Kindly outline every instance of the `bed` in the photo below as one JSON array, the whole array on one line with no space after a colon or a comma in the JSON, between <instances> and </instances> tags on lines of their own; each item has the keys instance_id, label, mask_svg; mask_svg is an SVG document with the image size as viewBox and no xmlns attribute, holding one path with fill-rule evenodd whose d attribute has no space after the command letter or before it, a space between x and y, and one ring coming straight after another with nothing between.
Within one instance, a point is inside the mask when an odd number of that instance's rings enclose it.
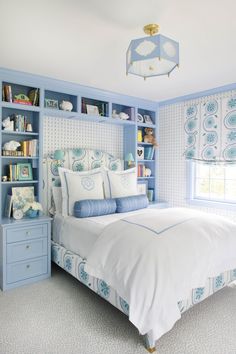
<instances>
[{"instance_id":1,"label":"bed","mask_svg":"<svg viewBox=\"0 0 236 354\"><path fill-rule=\"evenodd\" d=\"M96 256L94 259L91 251L104 253L104 257L107 257L105 250L99 248L104 246L102 242L109 243L109 238L114 228L117 230L126 223L125 229L138 227L137 234L144 229L149 233L154 231L148 229L153 228L149 219L150 213L154 213L152 218L159 219L163 224L160 228L159 233L170 229L173 234L193 219L197 224L199 220L190 214L183 218L183 213L175 211L173 213L177 219L175 223L170 225L168 219L167 210L140 210L134 212L108 215L82 219L77 219L72 216L64 217L57 211L53 221L52 259L55 263L128 316L130 317L130 305L126 295L121 287L117 292L117 285L113 286L112 279L110 279L108 273L104 278L96 275L101 275L98 265L91 269L95 258L95 266L96 264ZM214 274L215 276L206 278L203 285L201 278L201 286L193 288L182 298L176 303L180 315L194 305L236 280L236 262L234 267L225 269L225 271ZM48 209L52 209L52 199L51 186L59 183L58 182L57 166L66 165L66 159L63 161L55 161L51 157L44 162L46 167L44 176L47 188L45 192L46 201ZM104 153L91 151L87 151L79 155L83 157L81 162L88 170L94 160L93 156L100 157L94 165L98 167L99 165L112 166L112 170L122 168L122 162ZM145 345L149 352L154 352L157 336L154 331L151 330L144 333ZM70 158L74 153L68 152L68 159L69 167L73 168L74 159ZM144 220L142 225L137 225L141 220ZM110 249L110 253L114 251L114 246ZM109 282L104 280L109 278ZM87 159L83 162L84 157ZM166 218L166 222L162 221Z\"/></svg>"}]
</instances>

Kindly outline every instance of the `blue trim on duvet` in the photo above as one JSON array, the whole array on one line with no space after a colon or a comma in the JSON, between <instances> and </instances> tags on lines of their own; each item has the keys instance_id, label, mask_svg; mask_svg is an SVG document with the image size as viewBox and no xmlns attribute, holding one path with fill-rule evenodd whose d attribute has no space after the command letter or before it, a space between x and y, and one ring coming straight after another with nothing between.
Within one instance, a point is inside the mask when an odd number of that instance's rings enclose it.
<instances>
[{"instance_id":1,"label":"blue trim on duvet","mask_svg":"<svg viewBox=\"0 0 236 354\"><path fill-rule=\"evenodd\" d=\"M141 224L133 222L123 219L120 221L126 222L130 224L136 225L146 229L158 235L167 231L170 229L187 222L190 220L194 219L192 218L188 218L190 219L187 219L183 221L177 223L165 228L160 231L159 232L153 229Z\"/></svg>"}]
</instances>

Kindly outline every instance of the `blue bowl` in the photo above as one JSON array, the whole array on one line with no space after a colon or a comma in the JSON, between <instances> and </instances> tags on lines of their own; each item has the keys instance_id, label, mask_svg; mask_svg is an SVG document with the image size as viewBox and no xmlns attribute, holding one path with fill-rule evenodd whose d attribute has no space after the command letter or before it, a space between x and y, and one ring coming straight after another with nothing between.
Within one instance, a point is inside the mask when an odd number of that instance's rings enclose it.
<instances>
[{"instance_id":1,"label":"blue bowl","mask_svg":"<svg viewBox=\"0 0 236 354\"><path fill-rule=\"evenodd\" d=\"M27 214L28 217L33 218L34 218L38 216L38 210L29 209L26 214Z\"/></svg>"}]
</instances>

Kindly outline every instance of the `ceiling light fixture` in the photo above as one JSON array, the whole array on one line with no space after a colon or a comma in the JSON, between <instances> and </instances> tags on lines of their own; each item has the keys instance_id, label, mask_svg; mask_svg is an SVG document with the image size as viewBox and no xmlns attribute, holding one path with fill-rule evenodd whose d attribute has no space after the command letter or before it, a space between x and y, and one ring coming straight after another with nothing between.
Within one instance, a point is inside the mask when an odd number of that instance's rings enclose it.
<instances>
[{"instance_id":1,"label":"ceiling light fixture","mask_svg":"<svg viewBox=\"0 0 236 354\"><path fill-rule=\"evenodd\" d=\"M126 68L127 74L132 74L143 77L145 79L148 77L164 75L169 75L177 67L179 67L179 43L167 37L160 34L155 35L159 30L159 25L155 24L147 24L143 29L146 34L151 35L148 37L140 38L131 41L126 55Z\"/></svg>"}]
</instances>

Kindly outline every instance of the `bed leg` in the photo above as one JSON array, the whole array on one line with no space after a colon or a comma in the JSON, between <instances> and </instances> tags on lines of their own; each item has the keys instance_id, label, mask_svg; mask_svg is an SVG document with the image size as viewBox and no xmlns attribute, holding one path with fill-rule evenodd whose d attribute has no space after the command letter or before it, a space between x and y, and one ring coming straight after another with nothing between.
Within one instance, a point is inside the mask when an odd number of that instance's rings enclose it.
<instances>
[{"instance_id":1,"label":"bed leg","mask_svg":"<svg viewBox=\"0 0 236 354\"><path fill-rule=\"evenodd\" d=\"M152 335L153 334L149 333L145 335L144 338L145 343L145 347L149 353L154 353L156 350L155 342L152 337Z\"/></svg>"}]
</instances>

